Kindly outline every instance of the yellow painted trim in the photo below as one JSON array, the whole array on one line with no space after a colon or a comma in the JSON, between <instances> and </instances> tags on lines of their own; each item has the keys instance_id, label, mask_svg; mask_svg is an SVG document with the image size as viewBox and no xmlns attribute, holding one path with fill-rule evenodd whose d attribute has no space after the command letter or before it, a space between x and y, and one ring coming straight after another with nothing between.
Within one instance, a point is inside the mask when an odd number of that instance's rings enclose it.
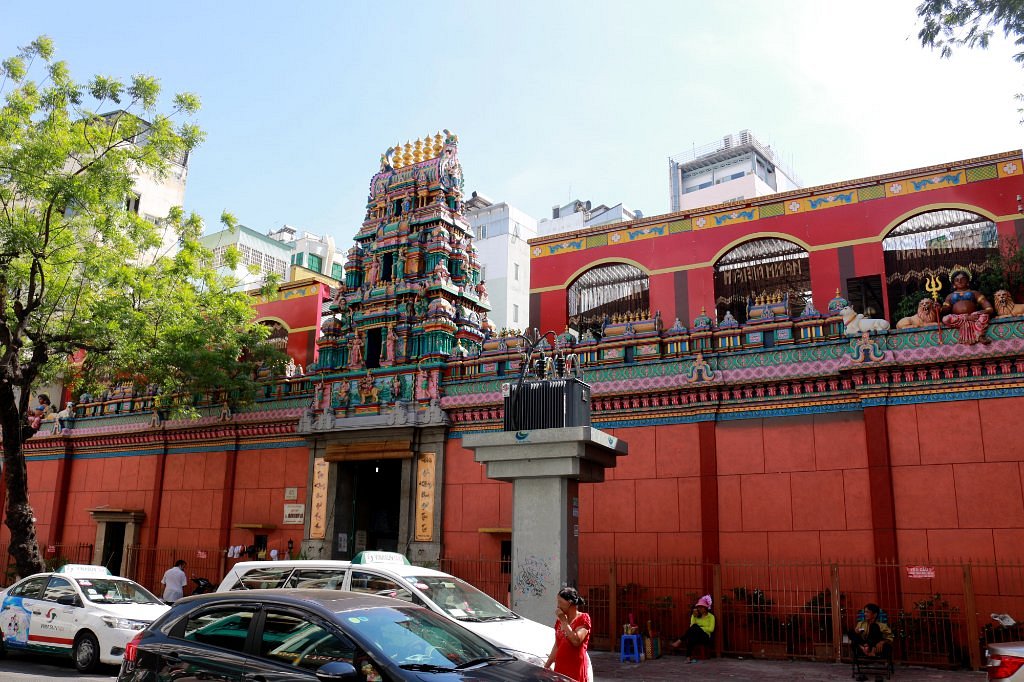
<instances>
[{"instance_id":1,"label":"yellow painted trim","mask_svg":"<svg viewBox=\"0 0 1024 682\"><path fill-rule=\"evenodd\" d=\"M292 333L304 332L316 330L319 328L315 325L297 328L289 330Z\"/></svg>"},{"instance_id":2,"label":"yellow painted trim","mask_svg":"<svg viewBox=\"0 0 1024 682\"><path fill-rule=\"evenodd\" d=\"M783 239L795 243L809 252L825 251L844 247L876 243L881 243L889 232L905 221L922 213L946 209L963 210L976 213L995 223L1024 219L1024 214L1020 213L998 216L974 205L958 203L939 203L920 206L903 214L892 221L876 236L848 240L817 245L809 245L803 240L790 234L779 232L756 232L737 239L718 251L712 260L653 270L648 270L640 264L628 259L616 258L606 258L597 260L575 272L565 284L530 289L530 294L538 294L567 289L571 281L580 274L596 265L611 262L630 262L651 276L711 267L730 250L742 243L757 238L771 237Z\"/></svg>"},{"instance_id":3,"label":"yellow painted trim","mask_svg":"<svg viewBox=\"0 0 1024 682\"><path fill-rule=\"evenodd\" d=\"M299 330L292 330L286 322L282 319L278 317L274 316L264 316L256 319L254 323L259 323L269 321L273 321L278 323L282 325L288 332L297 331Z\"/></svg>"}]
</instances>

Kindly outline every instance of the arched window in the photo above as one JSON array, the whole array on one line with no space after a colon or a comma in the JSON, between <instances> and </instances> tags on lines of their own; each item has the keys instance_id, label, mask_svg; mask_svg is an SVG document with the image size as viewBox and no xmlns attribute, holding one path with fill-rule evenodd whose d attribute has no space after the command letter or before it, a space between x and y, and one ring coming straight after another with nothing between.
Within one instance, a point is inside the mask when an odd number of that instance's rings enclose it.
<instances>
[{"instance_id":1,"label":"arched window","mask_svg":"<svg viewBox=\"0 0 1024 682\"><path fill-rule=\"evenodd\" d=\"M599 266L586 271L568 289L569 325L581 332L588 329L598 336L605 316L611 317L617 314L632 315L639 313L650 314L649 276L636 266L620 263Z\"/></svg>"},{"instance_id":2,"label":"arched window","mask_svg":"<svg viewBox=\"0 0 1024 682\"><path fill-rule=\"evenodd\" d=\"M259 323L271 329L267 342L279 350L284 352L287 346L288 336L288 330L279 322L272 320L264 320Z\"/></svg>"},{"instance_id":3,"label":"arched window","mask_svg":"<svg viewBox=\"0 0 1024 682\"><path fill-rule=\"evenodd\" d=\"M742 243L729 251L721 257L714 267L716 312L720 322L728 310L738 322L745 323L748 298L755 298L762 294L789 294L790 314L795 317L802 313L811 295L809 260L807 252L797 244L779 238L762 238Z\"/></svg>"},{"instance_id":4,"label":"arched window","mask_svg":"<svg viewBox=\"0 0 1024 682\"><path fill-rule=\"evenodd\" d=\"M989 257L997 254L999 245L997 225L977 213L955 209L945 209L920 214L905 221L894 228L883 240L883 247L890 309L894 311L904 297L922 298L928 296L924 286L931 275L940 275L948 292L949 287L947 275L950 269L958 264L967 267L974 273L983 270Z\"/></svg>"}]
</instances>

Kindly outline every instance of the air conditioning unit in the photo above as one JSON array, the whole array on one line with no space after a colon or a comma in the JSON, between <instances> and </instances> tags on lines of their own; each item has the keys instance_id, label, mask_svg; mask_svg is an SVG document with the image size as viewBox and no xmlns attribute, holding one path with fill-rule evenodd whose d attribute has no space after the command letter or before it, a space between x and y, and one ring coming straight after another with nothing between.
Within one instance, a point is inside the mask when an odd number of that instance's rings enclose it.
<instances>
[{"instance_id":1,"label":"air conditioning unit","mask_svg":"<svg viewBox=\"0 0 1024 682\"><path fill-rule=\"evenodd\" d=\"M577 378L566 378L525 382L521 384L506 383L502 385L504 412L503 430L508 431L519 431L580 426L591 426L591 387Z\"/></svg>"}]
</instances>

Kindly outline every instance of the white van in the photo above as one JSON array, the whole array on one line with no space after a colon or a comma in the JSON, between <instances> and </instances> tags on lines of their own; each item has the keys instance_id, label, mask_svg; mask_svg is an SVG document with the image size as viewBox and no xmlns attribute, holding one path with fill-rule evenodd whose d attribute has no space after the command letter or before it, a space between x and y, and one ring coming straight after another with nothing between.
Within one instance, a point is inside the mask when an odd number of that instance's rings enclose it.
<instances>
[{"instance_id":1,"label":"white van","mask_svg":"<svg viewBox=\"0 0 1024 682\"><path fill-rule=\"evenodd\" d=\"M303 588L341 589L394 597L424 606L457 622L515 657L542 667L554 643L554 628L523 618L473 586L460 579L439 571L410 565L404 555L387 552L361 552L352 561L320 560L249 561L236 564L217 588L218 592L250 589Z\"/></svg>"}]
</instances>

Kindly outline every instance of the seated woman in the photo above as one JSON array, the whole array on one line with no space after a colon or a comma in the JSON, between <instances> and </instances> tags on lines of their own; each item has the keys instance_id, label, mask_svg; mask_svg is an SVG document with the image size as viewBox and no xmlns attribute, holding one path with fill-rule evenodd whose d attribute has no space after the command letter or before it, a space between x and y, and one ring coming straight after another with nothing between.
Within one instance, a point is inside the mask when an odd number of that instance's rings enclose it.
<instances>
[{"instance_id":1,"label":"seated woman","mask_svg":"<svg viewBox=\"0 0 1024 682\"><path fill-rule=\"evenodd\" d=\"M874 657L886 659L891 657L893 634L887 624L879 621L880 607L873 603L869 603L864 606L863 617L848 634L852 644L854 660L865 657Z\"/></svg>"},{"instance_id":2,"label":"seated woman","mask_svg":"<svg viewBox=\"0 0 1024 682\"><path fill-rule=\"evenodd\" d=\"M709 610L712 604L712 599L710 595L705 595L698 600L693 609L690 619L690 627L680 638L670 643L672 649L677 650L681 649L689 659L688 663L696 663L697 659L691 656L696 646L710 646L711 638L715 628L715 617Z\"/></svg>"}]
</instances>

